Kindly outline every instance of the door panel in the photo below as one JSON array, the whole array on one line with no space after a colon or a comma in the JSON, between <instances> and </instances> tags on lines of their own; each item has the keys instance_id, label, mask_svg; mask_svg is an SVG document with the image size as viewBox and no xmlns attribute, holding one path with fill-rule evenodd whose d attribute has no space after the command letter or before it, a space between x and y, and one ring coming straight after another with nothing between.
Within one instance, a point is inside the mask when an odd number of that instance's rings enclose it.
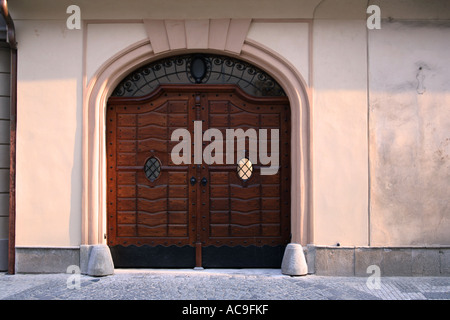
<instances>
[{"instance_id":1,"label":"door panel","mask_svg":"<svg viewBox=\"0 0 450 320\"><path fill-rule=\"evenodd\" d=\"M209 207L204 205L205 226L208 231L202 241L205 246L212 245L217 246L284 245L288 242L290 234L290 208L289 177L290 173L289 158L290 127L289 122L289 108L287 102L261 101L251 101L242 97L236 93L210 93L205 95L203 104L209 106L201 112L207 128L216 128L225 134L225 129L270 129L280 129L280 161L283 165L275 176L260 176L260 163L253 164L253 171L251 177L247 180L242 180L237 173L237 164L216 164L206 166L209 188L204 194L204 202L209 203ZM237 143L235 143L234 161L237 162ZM270 150L270 133L268 133L268 153ZM226 150L226 142L224 141L222 150ZM249 147L248 141L246 147L247 151Z\"/></svg>"},{"instance_id":2,"label":"door panel","mask_svg":"<svg viewBox=\"0 0 450 320\"><path fill-rule=\"evenodd\" d=\"M107 115L108 225L108 240L116 267L191 267L195 266L214 267L279 267L284 249L290 238L290 171L289 156L290 144L289 106L286 98L251 98L234 86L166 86L143 98L111 98L108 103ZM236 143L234 154L234 163L226 164L224 154L226 150L225 129L278 129L280 133L280 168L277 174L270 176L260 175L261 163L253 163L250 179L244 180L238 176ZM188 129L194 142L194 121L202 121L202 131L212 128L219 129L223 135L223 164L173 164L169 154L177 142L171 142L171 133L178 128ZM267 141L269 154L271 137L270 132ZM194 160L194 147L192 142L191 154ZM203 142L202 151L210 143Z\"/></svg>"},{"instance_id":3,"label":"door panel","mask_svg":"<svg viewBox=\"0 0 450 320\"><path fill-rule=\"evenodd\" d=\"M187 165L176 166L170 162L171 138L172 131L179 128L190 129L188 122L191 116L188 106L192 97L189 93L162 92L145 103L129 101L109 101L107 116L109 123L107 134L108 170L108 242L110 246L120 245L124 246L133 245L166 246L175 245L180 246L191 245L193 239L188 227L192 223L189 205L188 179L191 170ZM143 169L149 158L156 158L160 168L155 180L149 179Z\"/></svg>"}]
</instances>

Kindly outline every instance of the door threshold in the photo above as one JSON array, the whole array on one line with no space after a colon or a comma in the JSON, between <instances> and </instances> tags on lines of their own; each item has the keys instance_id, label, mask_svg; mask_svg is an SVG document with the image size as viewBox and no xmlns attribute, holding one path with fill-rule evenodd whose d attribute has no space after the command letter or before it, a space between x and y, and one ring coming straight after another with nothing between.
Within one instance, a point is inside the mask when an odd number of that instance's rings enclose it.
<instances>
[{"instance_id":1,"label":"door threshold","mask_svg":"<svg viewBox=\"0 0 450 320\"><path fill-rule=\"evenodd\" d=\"M164 269L166 268L120 268L114 269L114 274L143 274L141 273L150 274L160 275L171 274L201 274L218 275L222 275L259 276L286 276L281 273L281 268L244 268L240 269L226 268L201 268L195 267L197 268Z\"/></svg>"}]
</instances>

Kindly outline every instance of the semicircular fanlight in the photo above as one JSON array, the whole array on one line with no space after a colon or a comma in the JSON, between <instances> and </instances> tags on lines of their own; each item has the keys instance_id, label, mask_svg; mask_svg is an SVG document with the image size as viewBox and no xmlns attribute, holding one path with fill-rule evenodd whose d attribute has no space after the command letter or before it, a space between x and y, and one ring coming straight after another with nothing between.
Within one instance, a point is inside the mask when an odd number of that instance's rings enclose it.
<instances>
[{"instance_id":1,"label":"semicircular fanlight","mask_svg":"<svg viewBox=\"0 0 450 320\"><path fill-rule=\"evenodd\" d=\"M286 94L278 83L268 74L264 71L244 61L226 56L210 54L199 54L197 53L165 58L151 63L140 68L130 74L123 79L115 89L112 96L123 97L141 97L151 93L161 84L236 84L245 92L250 95L258 97L271 96L285 96Z\"/></svg>"}]
</instances>

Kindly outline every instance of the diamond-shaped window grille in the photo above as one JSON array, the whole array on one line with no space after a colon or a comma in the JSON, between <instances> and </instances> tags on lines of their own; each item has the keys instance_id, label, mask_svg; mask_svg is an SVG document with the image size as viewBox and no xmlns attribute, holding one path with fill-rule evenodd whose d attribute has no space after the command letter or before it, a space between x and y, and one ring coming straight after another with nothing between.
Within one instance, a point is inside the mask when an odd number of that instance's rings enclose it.
<instances>
[{"instance_id":1,"label":"diamond-shaped window grille","mask_svg":"<svg viewBox=\"0 0 450 320\"><path fill-rule=\"evenodd\" d=\"M238 175L241 179L245 181L247 180L251 177L253 169L253 166L250 160L246 158L242 158L238 163L237 170Z\"/></svg>"},{"instance_id":2,"label":"diamond-shaped window grille","mask_svg":"<svg viewBox=\"0 0 450 320\"><path fill-rule=\"evenodd\" d=\"M158 178L160 174L161 169L161 165L160 161L156 158L154 157L150 157L146 162L144 166L144 171L147 178L152 182Z\"/></svg>"}]
</instances>

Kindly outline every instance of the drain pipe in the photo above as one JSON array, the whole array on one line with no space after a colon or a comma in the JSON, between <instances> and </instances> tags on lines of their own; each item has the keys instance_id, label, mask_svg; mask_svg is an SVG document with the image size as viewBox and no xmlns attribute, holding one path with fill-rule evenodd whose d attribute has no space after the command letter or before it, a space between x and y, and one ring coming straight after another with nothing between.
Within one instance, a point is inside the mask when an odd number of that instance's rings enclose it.
<instances>
[{"instance_id":1,"label":"drain pipe","mask_svg":"<svg viewBox=\"0 0 450 320\"><path fill-rule=\"evenodd\" d=\"M15 234L16 212L15 194L16 188L15 180L16 176L16 141L17 111L17 47L14 23L9 13L7 0L1 0L1 4L0 11L6 23L7 33L7 42L9 45L11 58L10 63L10 171L9 194L9 229L8 252L8 274L15 274Z\"/></svg>"}]
</instances>

